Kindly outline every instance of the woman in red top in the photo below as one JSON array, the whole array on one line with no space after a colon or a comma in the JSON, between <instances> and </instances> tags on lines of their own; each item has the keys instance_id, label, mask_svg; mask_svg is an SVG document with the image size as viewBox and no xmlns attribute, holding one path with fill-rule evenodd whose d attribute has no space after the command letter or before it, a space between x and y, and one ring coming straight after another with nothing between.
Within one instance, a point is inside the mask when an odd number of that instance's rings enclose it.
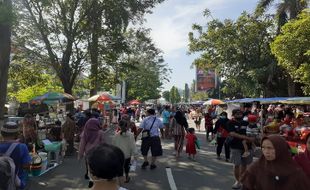
<instances>
[{"instance_id":1,"label":"woman in red top","mask_svg":"<svg viewBox=\"0 0 310 190\"><path fill-rule=\"evenodd\" d=\"M310 135L307 139L306 144L306 149L304 153L301 153L294 157L294 159L297 163L303 170L306 175L307 175L309 180L310 180Z\"/></svg>"},{"instance_id":2,"label":"woman in red top","mask_svg":"<svg viewBox=\"0 0 310 190\"><path fill-rule=\"evenodd\" d=\"M196 144L197 138L195 134L195 129L193 128L189 128L188 130L188 134L186 136L187 141L186 148L186 153L188 154L188 158L191 159L195 160L196 150Z\"/></svg>"}]
</instances>

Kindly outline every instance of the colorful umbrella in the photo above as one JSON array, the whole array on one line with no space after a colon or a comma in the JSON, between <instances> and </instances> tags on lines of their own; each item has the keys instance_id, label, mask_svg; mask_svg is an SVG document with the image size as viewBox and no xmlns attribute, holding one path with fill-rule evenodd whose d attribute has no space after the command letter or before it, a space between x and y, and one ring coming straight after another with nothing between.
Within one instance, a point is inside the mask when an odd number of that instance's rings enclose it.
<instances>
[{"instance_id":1,"label":"colorful umbrella","mask_svg":"<svg viewBox=\"0 0 310 190\"><path fill-rule=\"evenodd\" d=\"M40 96L38 96L29 101L32 103L41 102L39 103L44 102L56 102L60 101L62 102L69 101L73 101L76 99L73 96L67 93L51 92L49 92L44 94Z\"/></svg>"},{"instance_id":2,"label":"colorful umbrella","mask_svg":"<svg viewBox=\"0 0 310 190\"><path fill-rule=\"evenodd\" d=\"M128 103L131 105L138 105L142 103L138 100L132 100Z\"/></svg>"},{"instance_id":3,"label":"colorful umbrella","mask_svg":"<svg viewBox=\"0 0 310 190\"><path fill-rule=\"evenodd\" d=\"M106 93L102 93L102 94L95 95L89 98L88 101L93 102L95 101L100 102L107 102L112 101L112 99L110 95Z\"/></svg>"},{"instance_id":4,"label":"colorful umbrella","mask_svg":"<svg viewBox=\"0 0 310 190\"><path fill-rule=\"evenodd\" d=\"M225 104L222 100L216 99L211 99L207 101L202 105L218 105Z\"/></svg>"}]
</instances>

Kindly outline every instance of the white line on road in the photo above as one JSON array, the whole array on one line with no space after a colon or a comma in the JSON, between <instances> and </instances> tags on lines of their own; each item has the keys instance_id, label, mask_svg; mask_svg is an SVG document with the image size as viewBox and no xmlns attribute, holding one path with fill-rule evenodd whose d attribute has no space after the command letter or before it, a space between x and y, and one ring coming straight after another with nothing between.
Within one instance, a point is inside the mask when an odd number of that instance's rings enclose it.
<instances>
[{"instance_id":1,"label":"white line on road","mask_svg":"<svg viewBox=\"0 0 310 190\"><path fill-rule=\"evenodd\" d=\"M172 173L171 168L166 168L166 171L169 183L171 190L177 190L177 189Z\"/></svg>"}]
</instances>

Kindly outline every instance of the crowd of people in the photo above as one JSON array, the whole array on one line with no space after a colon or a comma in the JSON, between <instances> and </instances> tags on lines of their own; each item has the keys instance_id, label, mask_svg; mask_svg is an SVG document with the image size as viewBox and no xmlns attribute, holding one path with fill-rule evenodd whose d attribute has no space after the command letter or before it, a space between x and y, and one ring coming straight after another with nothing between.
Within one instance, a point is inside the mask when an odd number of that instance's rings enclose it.
<instances>
[{"instance_id":1,"label":"crowd of people","mask_svg":"<svg viewBox=\"0 0 310 190\"><path fill-rule=\"evenodd\" d=\"M273 119L278 121L277 127L279 131L283 130L281 126L288 123L288 117L290 120L290 124L300 120L299 115L295 118L292 110L276 109L272 106L265 114L266 120L262 120L261 112L256 111L233 109L232 116L229 120L227 112L216 113L216 107L212 106L205 109L198 107L194 108L182 107L171 107L167 105L162 107L144 107L128 108L122 107L118 112L114 113L109 125L102 120L100 112L96 109L88 110L83 113L78 111L74 114L68 113L63 123L56 122L56 127L52 128L46 137L56 141L64 141L67 156L72 156L75 152L74 142L78 142L78 159L85 161L85 179L89 180L89 188L96 189L112 189L125 190L121 186L125 183L129 183L131 179L129 173L131 164L137 160L139 154L136 146L136 142L140 136L142 141L140 151L143 158L142 169L149 167L151 171L157 168L157 158L163 155L162 139L172 140L174 144L174 153L177 160L184 151L190 160L195 161L197 150L201 148L201 144L195 132L200 131L203 120L206 133L206 143L216 141L216 150L217 158L221 160L221 153L224 146L225 161L230 162L234 165L234 175L236 182L232 185L233 189L263 190L268 189L310 189L310 137L306 143L306 151L292 157L283 135L270 134L271 113L273 113ZM7 172L0 172L1 188L6 190L5 186L15 185L20 189L25 189L27 176L26 171L29 167L31 160L28 152L35 151L35 147L42 146L38 140L36 122L31 116L26 115L22 123L22 132L16 123L6 123L1 129L2 140L0 144L0 154L10 157L14 161L15 169L14 182L8 182L10 177ZM9 166L2 155L0 162L1 171L5 171ZM253 157L256 150L260 150L260 145L262 153L259 159L253 163ZM191 128L188 123L188 119L193 119L196 128ZM141 121L140 125L136 126L137 121ZM151 158L147 157L150 150Z\"/></svg>"}]
</instances>

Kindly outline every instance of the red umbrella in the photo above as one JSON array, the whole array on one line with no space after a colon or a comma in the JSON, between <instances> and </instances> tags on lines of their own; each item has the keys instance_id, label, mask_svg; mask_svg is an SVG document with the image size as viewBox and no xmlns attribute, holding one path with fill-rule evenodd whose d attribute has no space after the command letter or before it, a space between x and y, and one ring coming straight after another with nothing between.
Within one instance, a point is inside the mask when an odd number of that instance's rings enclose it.
<instances>
[{"instance_id":1,"label":"red umbrella","mask_svg":"<svg viewBox=\"0 0 310 190\"><path fill-rule=\"evenodd\" d=\"M136 105L141 104L139 100L132 100L128 103L131 105Z\"/></svg>"}]
</instances>

